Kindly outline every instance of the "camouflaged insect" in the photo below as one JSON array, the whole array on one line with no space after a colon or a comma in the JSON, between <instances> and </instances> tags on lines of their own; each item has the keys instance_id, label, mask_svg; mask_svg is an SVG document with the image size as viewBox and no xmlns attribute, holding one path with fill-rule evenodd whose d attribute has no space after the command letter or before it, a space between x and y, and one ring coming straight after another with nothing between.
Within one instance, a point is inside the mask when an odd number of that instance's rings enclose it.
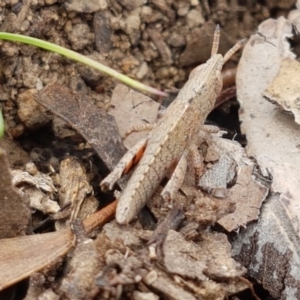
<instances>
[{"instance_id":1,"label":"camouflaged insect","mask_svg":"<svg viewBox=\"0 0 300 300\"><path fill-rule=\"evenodd\" d=\"M217 53L219 44L220 29L218 25L215 31L211 57L206 63L195 68L191 73L187 82L181 90L176 98L168 108L164 116L154 127L147 137L139 142L125 154L112 172L100 183L103 190L112 189L117 180L123 175L129 163L136 158L136 154L144 150L143 155L136 168L130 178L127 185L118 198L118 203L116 213L116 219L119 224L127 224L132 220L147 202L154 193L161 181L165 176L167 172L174 163L178 163L168 183L163 190L161 194L165 201L172 199L174 194L179 188L183 181L187 166L187 155L191 152L194 158L196 164L195 168L199 168L199 162L201 162L197 148L199 140L199 133L208 114L210 113L214 106L216 98L222 90L222 80L221 71L224 64L237 50L241 48L243 41L239 42L223 56Z\"/></svg>"}]
</instances>

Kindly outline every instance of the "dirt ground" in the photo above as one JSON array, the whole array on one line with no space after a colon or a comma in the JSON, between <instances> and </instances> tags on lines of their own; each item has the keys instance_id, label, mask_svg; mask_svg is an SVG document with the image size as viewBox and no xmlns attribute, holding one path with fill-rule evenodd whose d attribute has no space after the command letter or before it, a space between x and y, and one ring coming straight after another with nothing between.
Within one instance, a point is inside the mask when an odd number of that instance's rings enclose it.
<instances>
[{"instance_id":1,"label":"dirt ground","mask_svg":"<svg viewBox=\"0 0 300 300\"><path fill-rule=\"evenodd\" d=\"M111 202L114 197L112 193L105 193L100 190L99 183L115 165L125 151L114 123L106 113L116 106L110 101L116 90L117 81L95 70L58 55L27 45L0 40L0 100L5 123L6 135L0 142L0 146L6 150L8 162L14 178L13 185L19 189L30 204L30 223L25 230L27 235L64 230L75 216L83 219ZM77 240L77 248L61 250L69 255L55 255L55 238L51 250L47 246L52 240L43 241L44 248L31 248L32 256L44 250L49 259L46 269L38 266L30 279L17 275L22 281L0 292L0 299L234 299L277 299L261 283L247 274L247 269L237 260L232 258L230 240L237 232L229 233L215 222L234 210L234 202L213 198L192 189L186 185L179 196L185 208L162 206L159 194L155 195L150 205L151 211L146 211L130 225L121 228L113 220L87 237L80 222L72 224ZM186 0L105 0L93 1L71 0L1 0L0 5L0 31L25 35L45 40L76 51L143 83L168 92L170 96L166 99L152 98L166 106L176 97L177 92L185 83L191 70L198 65L206 62L210 55L212 40L216 24L221 25L220 53L224 54L238 41L255 33L259 24L269 18L286 17L296 1L236 1L216 0L212 1ZM208 122L227 130L229 139L234 137L244 147L248 140L240 132L234 79L240 52L224 67L224 91L218 99L218 107L210 114ZM73 94L83 95L79 107L89 109L95 120L68 105ZM111 143L103 147L104 140L94 141L98 127L114 138L115 147ZM0 236L6 238L24 234L19 232ZM37 103L37 96L41 104L47 96L49 103L42 106ZM71 238L65 235L62 239L71 245ZM48 86L53 86L50 92L43 89ZM210 211L197 215L195 211ZM261 187L262 195L268 193ZM88 125L96 129L87 130Z\"/></svg>"}]
</instances>

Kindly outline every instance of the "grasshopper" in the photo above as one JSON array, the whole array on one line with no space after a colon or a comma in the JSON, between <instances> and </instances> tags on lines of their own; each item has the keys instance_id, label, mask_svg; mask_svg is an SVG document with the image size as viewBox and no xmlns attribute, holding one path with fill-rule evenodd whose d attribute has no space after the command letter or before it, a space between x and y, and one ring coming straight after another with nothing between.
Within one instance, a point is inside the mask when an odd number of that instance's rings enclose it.
<instances>
[{"instance_id":1,"label":"grasshopper","mask_svg":"<svg viewBox=\"0 0 300 300\"><path fill-rule=\"evenodd\" d=\"M162 180L166 175L169 169L176 163L178 163L169 181L163 190L161 195L165 201L172 199L175 193L180 187L183 181L187 167L187 157L191 152L198 168L201 161L200 153L197 150L199 139L199 133L203 128L203 124L207 116L213 108L215 103L216 98L222 90L222 80L221 71L223 66L235 52L239 50L242 46L244 41L240 41L223 56L217 53L219 45L220 29L217 25L214 35L211 57L206 63L195 68L191 73L187 82L181 90L176 98L168 108L163 118L159 120L146 138L140 141L126 153L114 169L100 184L103 190L112 189L116 181L120 179L122 175L128 172L129 167L137 163L137 165L125 188L118 198L118 202L116 212L116 219L119 224L128 224L146 204L157 188Z\"/></svg>"}]
</instances>

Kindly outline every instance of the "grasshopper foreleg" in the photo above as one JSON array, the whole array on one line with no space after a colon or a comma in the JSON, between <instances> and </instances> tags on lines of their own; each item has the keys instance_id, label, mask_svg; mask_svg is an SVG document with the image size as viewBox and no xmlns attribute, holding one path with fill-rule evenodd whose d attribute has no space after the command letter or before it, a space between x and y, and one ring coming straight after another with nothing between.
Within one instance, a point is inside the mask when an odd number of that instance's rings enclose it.
<instances>
[{"instance_id":1,"label":"grasshopper foreleg","mask_svg":"<svg viewBox=\"0 0 300 300\"><path fill-rule=\"evenodd\" d=\"M145 130L149 131L152 130L155 126L157 124L148 123L144 123L146 124L142 124L131 127L130 129L125 132L124 137L126 137L132 133L134 132L147 131Z\"/></svg>"},{"instance_id":2,"label":"grasshopper foreleg","mask_svg":"<svg viewBox=\"0 0 300 300\"><path fill-rule=\"evenodd\" d=\"M220 128L214 125L203 125L201 129L202 130L206 132L207 133L218 133L220 130Z\"/></svg>"}]
</instances>

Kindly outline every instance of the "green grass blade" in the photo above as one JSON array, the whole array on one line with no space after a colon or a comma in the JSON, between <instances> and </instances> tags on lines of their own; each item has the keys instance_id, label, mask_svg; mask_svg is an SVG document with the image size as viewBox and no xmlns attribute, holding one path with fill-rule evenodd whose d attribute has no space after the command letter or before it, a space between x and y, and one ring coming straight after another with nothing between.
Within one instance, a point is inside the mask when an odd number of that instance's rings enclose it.
<instances>
[{"instance_id":1,"label":"green grass blade","mask_svg":"<svg viewBox=\"0 0 300 300\"><path fill-rule=\"evenodd\" d=\"M4 126L4 120L3 118L2 111L0 108L0 138L2 138L4 134L5 129Z\"/></svg>"},{"instance_id":2,"label":"green grass blade","mask_svg":"<svg viewBox=\"0 0 300 300\"><path fill-rule=\"evenodd\" d=\"M167 93L161 91L143 84L124 75L114 70L80 54L76 52L46 41L30 37L17 34L8 33L0 32L0 39L23 43L28 44L48 50L54 52L58 53L64 56L87 65L100 71L138 90L161 96L167 96Z\"/></svg>"}]
</instances>

